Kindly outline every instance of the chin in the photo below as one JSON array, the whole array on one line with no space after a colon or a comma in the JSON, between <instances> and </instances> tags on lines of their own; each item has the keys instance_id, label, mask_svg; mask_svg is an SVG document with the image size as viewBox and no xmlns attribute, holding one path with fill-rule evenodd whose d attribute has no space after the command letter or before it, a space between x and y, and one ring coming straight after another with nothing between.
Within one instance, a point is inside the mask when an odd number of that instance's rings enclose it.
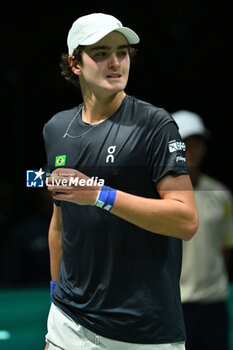
<instances>
[{"instance_id":1,"label":"chin","mask_svg":"<svg viewBox=\"0 0 233 350\"><path fill-rule=\"evenodd\" d=\"M114 86L115 85L108 86L108 87L107 89L112 92L116 93L120 92L124 90L126 86L126 84L117 84Z\"/></svg>"},{"instance_id":2,"label":"chin","mask_svg":"<svg viewBox=\"0 0 233 350\"><path fill-rule=\"evenodd\" d=\"M124 91L125 85L124 87L120 86L122 87L102 87L102 93L100 94L108 96L107 95L111 96L109 95L114 95L119 93L123 91Z\"/></svg>"}]
</instances>

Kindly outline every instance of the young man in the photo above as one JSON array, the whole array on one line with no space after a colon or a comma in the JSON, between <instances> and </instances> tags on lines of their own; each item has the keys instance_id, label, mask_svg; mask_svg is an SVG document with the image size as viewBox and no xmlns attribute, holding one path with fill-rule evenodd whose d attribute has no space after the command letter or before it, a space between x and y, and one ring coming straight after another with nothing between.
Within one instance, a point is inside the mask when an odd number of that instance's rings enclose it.
<instances>
[{"instance_id":1,"label":"young man","mask_svg":"<svg viewBox=\"0 0 233 350\"><path fill-rule=\"evenodd\" d=\"M185 146L180 137L172 117L164 110L129 96L124 92L129 74L131 45L139 42L138 35L124 26L113 16L102 14L92 14L80 18L74 22L68 36L69 62L70 72L63 71L63 75L74 82L78 79L84 100L80 106L57 114L44 127L44 136L49 168L54 171L49 181L48 189L53 193L54 209L49 232L52 284L56 284L52 297L52 304L48 320L48 333L46 337L48 349L90 349L153 350L184 349L185 333L180 298L179 283L181 264L181 239L189 240L196 231L198 218L190 179L185 164Z\"/></svg>"},{"instance_id":2,"label":"young man","mask_svg":"<svg viewBox=\"0 0 233 350\"><path fill-rule=\"evenodd\" d=\"M208 132L200 116L190 111L184 110L180 110L173 114L173 116L179 127L180 133L186 143L187 151L187 163L194 188L196 201L199 214L199 227L197 233L191 242L184 242L183 247L183 261L181 277L181 299L183 303L183 308L187 333L187 341L186 346L187 350L203 350L208 349L215 350L219 349L224 350L228 350L228 320L226 306L226 301L228 294L228 277L225 262L232 259L233 232L232 196L230 191L220 182L202 172L202 166L207 150L207 140Z\"/></svg>"}]
</instances>

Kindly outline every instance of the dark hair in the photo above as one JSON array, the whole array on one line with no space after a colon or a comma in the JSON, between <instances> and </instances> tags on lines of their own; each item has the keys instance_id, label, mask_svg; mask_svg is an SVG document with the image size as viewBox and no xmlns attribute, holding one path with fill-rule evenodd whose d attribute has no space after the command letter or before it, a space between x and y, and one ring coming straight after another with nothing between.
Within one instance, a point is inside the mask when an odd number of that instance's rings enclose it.
<instances>
[{"instance_id":1,"label":"dark hair","mask_svg":"<svg viewBox=\"0 0 233 350\"><path fill-rule=\"evenodd\" d=\"M79 77L75 74L73 72L69 63L68 59L69 55L64 53L64 54L61 55L60 67L61 69L61 75L69 82L73 84L77 87L79 87ZM80 46L74 50L73 55L74 57L73 62L79 64L77 63L82 64L82 54L85 46Z\"/></svg>"},{"instance_id":2,"label":"dark hair","mask_svg":"<svg viewBox=\"0 0 233 350\"><path fill-rule=\"evenodd\" d=\"M77 87L80 87L79 83L79 79L78 75L74 74L70 66L68 59L69 55L64 53L61 56L60 66L61 70L61 75L69 82L73 84ZM73 55L74 57L73 62L79 64L77 63L82 64L82 54L84 50L85 46L79 46L74 50ZM133 46L129 46L129 53L131 60L136 54L136 50Z\"/></svg>"}]
</instances>

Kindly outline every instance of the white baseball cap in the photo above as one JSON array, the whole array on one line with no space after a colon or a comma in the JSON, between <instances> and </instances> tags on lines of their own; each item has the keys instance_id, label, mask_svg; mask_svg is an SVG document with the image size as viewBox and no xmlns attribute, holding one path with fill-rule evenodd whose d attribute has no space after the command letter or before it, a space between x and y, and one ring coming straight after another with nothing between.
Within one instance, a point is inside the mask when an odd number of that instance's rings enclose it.
<instances>
[{"instance_id":1,"label":"white baseball cap","mask_svg":"<svg viewBox=\"0 0 233 350\"><path fill-rule=\"evenodd\" d=\"M114 16L101 13L94 13L89 15L83 16L79 18L73 23L71 28L68 34L67 42L69 55L72 55L75 49L80 45L91 45L97 42L112 31L117 31L123 34L127 39L129 44L137 44L140 40L137 34L132 30L126 27L123 27L122 23L116 18Z\"/></svg>"},{"instance_id":2,"label":"white baseball cap","mask_svg":"<svg viewBox=\"0 0 233 350\"><path fill-rule=\"evenodd\" d=\"M200 135L204 137L208 137L209 136L209 132L206 128L201 117L197 114L187 110L180 110L176 112L172 114L172 115L178 126L181 137L184 139L190 136L196 135Z\"/></svg>"}]
</instances>

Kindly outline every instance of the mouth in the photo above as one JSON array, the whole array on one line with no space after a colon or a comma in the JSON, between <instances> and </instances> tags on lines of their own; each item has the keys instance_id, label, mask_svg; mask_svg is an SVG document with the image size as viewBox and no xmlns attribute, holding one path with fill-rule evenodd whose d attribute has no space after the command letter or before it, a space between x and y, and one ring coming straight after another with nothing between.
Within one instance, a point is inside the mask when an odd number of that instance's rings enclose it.
<instances>
[{"instance_id":1,"label":"mouth","mask_svg":"<svg viewBox=\"0 0 233 350\"><path fill-rule=\"evenodd\" d=\"M119 73L114 73L110 74L106 76L108 80L109 79L113 79L116 80L121 78L123 76Z\"/></svg>"}]
</instances>

